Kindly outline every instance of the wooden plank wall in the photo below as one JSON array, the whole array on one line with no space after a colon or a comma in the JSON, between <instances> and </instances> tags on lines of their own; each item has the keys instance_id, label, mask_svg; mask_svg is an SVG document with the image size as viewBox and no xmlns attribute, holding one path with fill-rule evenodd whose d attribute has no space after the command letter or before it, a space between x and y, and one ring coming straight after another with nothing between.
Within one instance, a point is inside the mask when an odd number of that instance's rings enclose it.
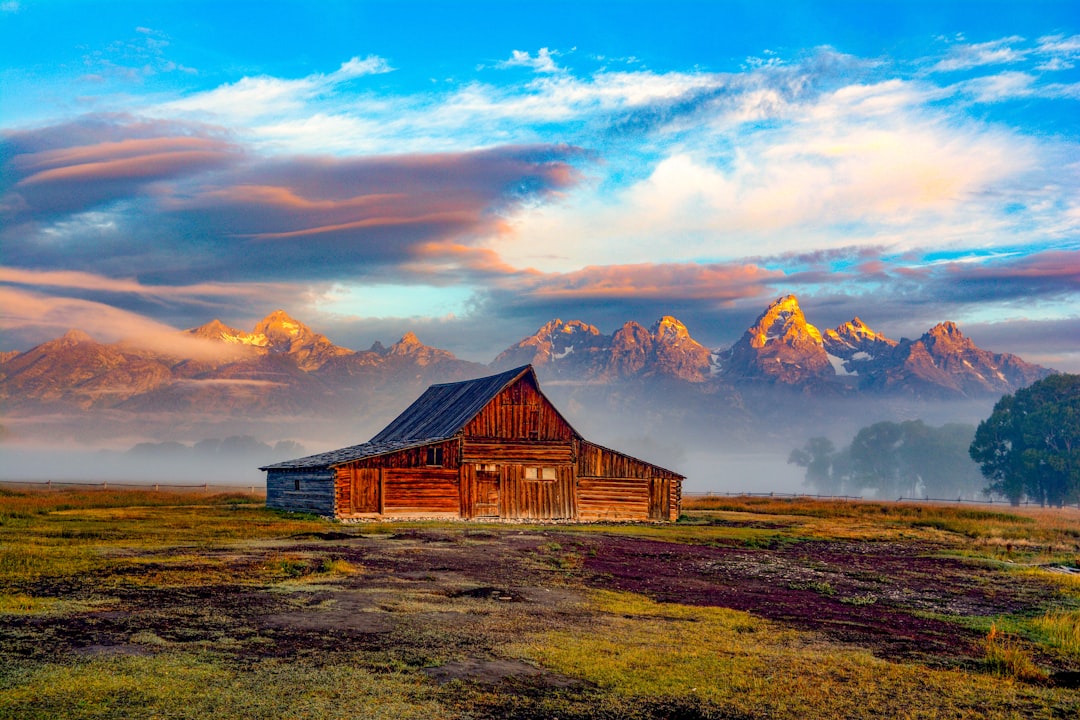
<instances>
[{"instance_id":1,"label":"wooden plank wall","mask_svg":"<svg viewBox=\"0 0 1080 720\"><path fill-rule=\"evenodd\" d=\"M427 457L427 451L430 445L427 445L362 459L349 464L356 467L363 468L419 468L426 467ZM443 468L458 468L460 464L460 441L456 439L451 439L433 446L443 448Z\"/></svg>"},{"instance_id":2,"label":"wooden plank wall","mask_svg":"<svg viewBox=\"0 0 1080 720\"><path fill-rule=\"evenodd\" d=\"M582 520L649 520L650 485L649 479L618 477L579 477L577 486L578 518Z\"/></svg>"},{"instance_id":3,"label":"wooden plank wall","mask_svg":"<svg viewBox=\"0 0 1080 720\"><path fill-rule=\"evenodd\" d=\"M267 471L267 494L266 507L293 512L311 512L326 516L334 516L336 510L334 473L333 469L279 469ZM297 478L300 482L300 490L295 490Z\"/></svg>"},{"instance_id":4,"label":"wooden plank wall","mask_svg":"<svg viewBox=\"0 0 1080 720\"><path fill-rule=\"evenodd\" d=\"M578 496L580 520L622 520L631 519L676 520L681 506L681 477L674 473L626 455L596 445L587 441L579 441L578 446Z\"/></svg>"},{"instance_id":5,"label":"wooden plank wall","mask_svg":"<svg viewBox=\"0 0 1080 720\"><path fill-rule=\"evenodd\" d=\"M573 430L560 416L554 406L543 397L530 378L526 376L497 395L475 418L464 426L464 437L534 440L545 441L559 440L569 442L573 437Z\"/></svg>"},{"instance_id":6,"label":"wooden plank wall","mask_svg":"<svg viewBox=\"0 0 1080 720\"><path fill-rule=\"evenodd\" d=\"M582 477L616 477L631 478L667 477L675 479L682 479L679 475L621 453L613 451L583 440L578 445L578 474Z\"/></svg>"},{"instance_id":7,"label":"wooden plank wall","mask_svg":"<svg viewBox=\"0 0 1080 720\"><path fill-rule=\"evenodd\" d=\"M458 516L460 508L459 474L456 469L423 468L383 470L383 515L441 515Z\"/></svg>"},{"instance_id":8,"label":"wooden plank wall","mask_svg":"<svg viewBox=\"0 0 1080 720\"><path fill-rule=\"evenodd\" d=\"M466 464L475 463L510 463L540 465L549 465L570 464L573 460L573 448L571 442L529 441L480 441L469 438L465 438L462 444L462 462Z\"/></svg>"},{"instance_id":9,"label":"wooden plank wall","mask_svg":"<svg viewBox=\"0 0 1080 720\"><path fill-rule=\"evenodd\" d=\"M556 479L552 480L525 479L524 474L525 465L503 465L500 481L500 517L507 518L536 519L572 519L577 517L577 506L574 489L574 467L568 464L556 467Z\"/></svg>"},{"instance_id":10,"label":"wooden plank wall","mask_svg":"<svg viewBox=\"0 0 1080 720\"><path fill-rule=\"evenodd\" d=\"M336 501L339 515L356 514L368 514L381 512L381 470L376 468L360 468L355 463L338 467L335 484Z\"/></svg>"}]
</instances>

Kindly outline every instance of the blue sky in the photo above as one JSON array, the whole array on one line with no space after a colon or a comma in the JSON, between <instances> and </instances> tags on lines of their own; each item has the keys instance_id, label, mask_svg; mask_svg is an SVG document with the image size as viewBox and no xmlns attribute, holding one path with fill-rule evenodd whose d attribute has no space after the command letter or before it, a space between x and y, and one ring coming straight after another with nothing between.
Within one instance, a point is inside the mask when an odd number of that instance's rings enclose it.
<instances>
[{"instance_id":1,"label":"blue sky","mask_svg":"<svg viewBox=\"0 0 1080 720\"><path fill-rule=\"evenodd\" d=\"M982 345L1064 369L1080 370L1080 10L1071 2L713 2L499 3L81 2L0 0L0 300L0 349L23 349L78 325L103 340L160 337L215 317L244 328L279 306L347 347L360 347L414 330L427 342L484 361L552 317L586 320L610 333L621 322L675 314L703 343L726 346L775 296L795 292L812 322L828 328L857 315L893 337L918 335L940 320L953 319Z\"/></svg>"}]
</instances>

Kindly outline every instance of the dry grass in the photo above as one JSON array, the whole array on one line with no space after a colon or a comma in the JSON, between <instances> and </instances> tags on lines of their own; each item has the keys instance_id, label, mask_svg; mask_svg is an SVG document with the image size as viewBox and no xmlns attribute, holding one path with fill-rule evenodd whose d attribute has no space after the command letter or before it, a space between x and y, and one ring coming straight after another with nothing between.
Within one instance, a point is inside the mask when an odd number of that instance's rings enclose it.
<instances>
[{"instance_id":1,"label":"dry grass","mask_svg":"<svg viewBox=\"0 0 1080 720\"><path fill-rule=\"evenodd\" d=\"M1010 671L1006 681L976 672L937 670L917 665L892 663L742 613L720 608L697 608L655 603L634 595L600 591L593 596L597 627L587 633L561 631L537 635L514 648L520 655L568 675L585 678L605 692L641 703L665 699L668 705L699 709L702 718L723 708L724 717L759 717L780 718L985 717L989 708L994 716L1050 716L1054 698L1045 689L1012 681L1028 677Z\"/></svg>"},{"instance_id":2,"label":"dry grass","mask_svg":"<svg viewBox=\"0 0 1080 720\"><path fill-rule=\"evenodd\" d=\"M512 582L565 591L564 599L549 605L465 595L440 587L409 563L466 547L488 553L480 537L540 532L540 527L444 523L381 523L346 528L308 517L287 516L229 498L100 492L0 493L0 612L12 637L62 617L84 622L98 610L118 611L117 598L164 597L179 587L274 596L263 613L281 614L290 608L308 618L352 611L384 618L386 630L378 637L338 635L336 628L302 637L331 642L283 657L262 652L288 639L288 632L266 632L246 607L224 609L215 601L196 607L126 607L143 615L126 630L116 651L23 658L0 652L0 718L247 717L593 718L685 718L1080 717L1080 691L1044 686L1042 668L1051 653L1080 668L1080 611L1059 600L1060 607L1040 606L1031 617L1007 617L986 636L983 658L951 670L885 660L857 648L734 610L658 603L630 593L584 591L592 534L621 535L670 542L770 547L807 538L914 539L954 555L1012 553L1008 562L1052 589L1080 588L1077 578L1024 565L1036 557L1061 557L1076 527L1051 512L1004 513L877 503L741 502L687 511L697 521L673 525L587 525L559 527L532 545L491 545L520 550L495 559L528 574ZM487 686L456 680L441 688L422 672L429 666L477 658L521 659L580 683L556 689L518 684ZM333 529L358 537L325 541L311 535ZM887 603L859 593L848 604ZM476 586L467 575L453 575L458 588ZM69 586L81 588L78 601L62 596ZM203 634L189 638L175 631L183 625ZM811 589L826 595L833 587L822 581ZM366 537L374 534L398 535L394 540Z\"/></svg>"}]
</instances>

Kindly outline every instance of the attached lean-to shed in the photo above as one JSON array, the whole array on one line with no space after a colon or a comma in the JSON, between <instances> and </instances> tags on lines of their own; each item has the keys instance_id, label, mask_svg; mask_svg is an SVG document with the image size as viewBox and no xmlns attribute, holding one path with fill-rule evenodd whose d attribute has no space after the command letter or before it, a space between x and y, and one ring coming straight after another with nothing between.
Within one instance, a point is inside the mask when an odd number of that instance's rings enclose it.
<instances>
[{"instance_id":1,"label":"attached lean-to shed","mask_svg":"<svg viewBox=\"0 0 1080 720\"><path fill-rule=\"evenodd\" d=\"M680 515L682 475L588 441L580 436L541 391L532 367L528 365L498 374L469 381L434 385L367 443L262 467L267 473L267 507L291 511L306 511L339 518L436 517L480 519L605 520L674 521Z\"/></svg>"}]
</instances>

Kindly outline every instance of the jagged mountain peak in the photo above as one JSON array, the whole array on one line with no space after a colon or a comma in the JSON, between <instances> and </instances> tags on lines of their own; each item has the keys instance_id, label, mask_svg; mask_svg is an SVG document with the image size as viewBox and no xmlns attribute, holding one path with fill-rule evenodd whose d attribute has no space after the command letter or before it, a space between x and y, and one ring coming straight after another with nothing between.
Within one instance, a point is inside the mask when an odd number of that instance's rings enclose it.
<instances>
[{"instance_id":1,"label":"jagged mountain peak","mask_svg":"<svg viewBox=\"0 0 1080 720\"><path fill-rule=\"evenodd\" d=\"M241 342L240 338L249 335L241 331L225 324L220 320L216 318L200 326L187 330L187 333L202 338L226 342L235 343Z\"/></svg>"},{"instance_id":2,"label":"jagged mountain peak","mask_svg":"<svg viewBox=\"0 0 1080 720\"><path fill-rule=\"evenodd\" d=\"M650 331L653 336L659 341L668 341L681 339L690 337L689 331L685 325L676 318L672 316L662 316L652 327Z\"/></svg>"},{"instance_id":3,"label":"jagged mountain peak","mask_svg":"<svg viewBox=\"0 0 1080 720\"><path fill-rule=\"evenodd\" d=\"M787 295L779 298L767 307L736 343L723 356L723 374L737 380L762 381L787 385L795 385L831 377L836 374L825 350L822 335L816 327L807 322L795 295Z\"/></svg>"},{"instance_id":4,"label":"jagged mountain peak","mask_svg":"<svg viewBox=\"0 0 1080 720\"><path fill-rule=\"evenodd\" d=\"M68 345L73 345L83 343L90 343L95 342L93 338L84 331L72 328L67 331L59 340L62 343Z\"/></svg>"},{"instance_id":5,"label":"jagged mountain peak","mask_svg":"<svg viewBox=\"0 0 1080 720\"><path fill-rule=\"evenodd\" d=\"M285 311L278 309L268 315L255 326L253 334L261 334L267 337L271 342L283 340L289 340L308 337L315 334L307 326L288 315Z\"/></svg>"},{"instance_id":6,"label":"jagged mountain peak","mask_svg":"<svg viewBox=\"0 0 1080 720\"><path fill-rule=\"evenodd\" d=\"M452 352L428 346L422 343L413 331L407 331L398 342L393 344L386 352L386 356L390 358L406 359L421 366L437 361L456 360Z\"/></svg>"},{"instance_id":7,"label":"jagged mountain peak","mask_svg":"<svg viewBox=\"0 0 1080 720\"><path fill-rule=\"evenodd\" d=\"M819 330L807 321L795 295L787 295L776 300L762 313L747 332L750 345L755 348L762 348L770 342L778 342L788 344L810 341L822 346L822 336Z\"/></svg>"},{"instance_id":8,"label":"jagged mountain peak","mask_svg":"<svg viewBox=\"0 0 1080 720\"><path fill-rule=\"evenodd\" d=\"M857 365L874 359L887 353L896 346L897 342L873 330L856 315L851 321L842 324L834 329L826 330L823 336L823 344L828 354L842 360L843 364L837 368L838 374L858 374Z\"/></svg>"},{"instance_id":9,"label":"jagged mountain peak","mask_svg":"<svg viewBox=\"0 0 1080 720\"><path fill-rule=\"evenodd\" d=\"M925 334L925 337L936 338L947 338L955 342L970 341L961 331L957 325L952 321L945 321L936 325Z\"/></svg>"},{"instance_id":10,"label":"jagged mountain peak","mask_svg":"<svg viewBox=\"0 0 1080 720\"><path fill-rule=\"evenodd\" d=\"M592 363L589 357L607 338L594 326L579 320L564 321L556 317L540 326L533 334L522 339L498 355L491 364L493 368L506 369L528 363L538 368L559 366L559 373L564 366L570 366L572 372L588 373L584 369Z\"/></svg>"},{"instance_id":11,"label":"jagged mountain peak","mask_svg":"<svg viewBox=\"0 0 1080 720\"><path fill-rule=\"evenodd\" d=\"M423 345L417 336L413 331L407 331L393 347L414 347Z\"/></svg>"}]
</instances>

